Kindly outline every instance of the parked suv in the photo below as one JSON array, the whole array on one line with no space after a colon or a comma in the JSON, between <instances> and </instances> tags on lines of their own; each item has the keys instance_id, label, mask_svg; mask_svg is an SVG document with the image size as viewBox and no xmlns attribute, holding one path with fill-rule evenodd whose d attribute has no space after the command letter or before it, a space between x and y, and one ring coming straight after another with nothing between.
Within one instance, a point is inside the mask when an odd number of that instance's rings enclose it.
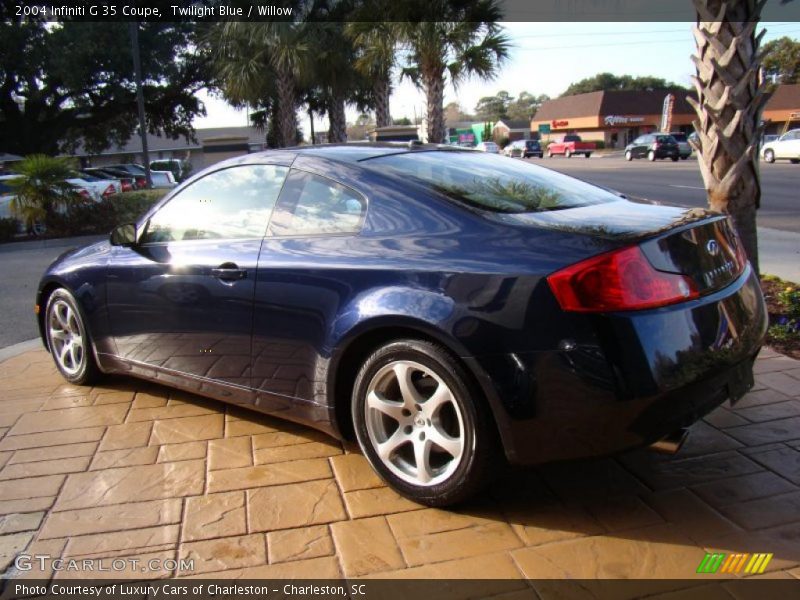
<instances>
[{"instance_id":1,"label":"parked suv","mask_svg":"<svg viewBox=\"0 0 800 600\"><path fill-rule=\"evenodd\" d=\"M508 145L504 150L504 155L512 157L519 157L528 158L532 156L543 157L543 152L539 140L518 140Z\"/></svg>"},{"instance_id":2,"label":"parked suv","mask_svg":"<svg viewBox=\"0 0 800 600\"><path fill-rule=\"evenodd\" d=\"M673 161L678 161L680 153L678 143L672 135L664 134L645 134L637 138L625 148L625 156L626 160L630 161L635 158L646 158L651 161L658 159L670 158Z\"/></svg>"},{"instance_id":3,"label":"parked suv","mask_svg":"<svg viewBox=\"0 0 800 600\"><path fill-rule=\"evenodd\" d=\"M688 159L691 155L693 151L692 147L689 142L687 134L682 132L670 132L670 136L674 138L678 144L679 150L679 155L680 159L684 160Z\"/></svg>"}]
</instances>

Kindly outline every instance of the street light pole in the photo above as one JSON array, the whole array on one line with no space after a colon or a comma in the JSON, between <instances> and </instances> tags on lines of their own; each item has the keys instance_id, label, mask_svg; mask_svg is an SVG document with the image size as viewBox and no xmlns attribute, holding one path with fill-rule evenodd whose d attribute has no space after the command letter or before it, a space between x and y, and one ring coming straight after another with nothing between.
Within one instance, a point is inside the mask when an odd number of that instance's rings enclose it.
<instances>
[{"instance_id":1,"label":"street light pole","mask_svg":"<svg viewBox=\"0 0 800 600\"><path fill-rule=\"evenodd\" d=\"M147 143L147 134L144 101L142 85L141 66L140 53L138 35L138 22L132 20L129 25L134 68L139 125L147 187L148 189L152 188L152 181L150 167L149 155Z\"/></svg>"}]
</instances>

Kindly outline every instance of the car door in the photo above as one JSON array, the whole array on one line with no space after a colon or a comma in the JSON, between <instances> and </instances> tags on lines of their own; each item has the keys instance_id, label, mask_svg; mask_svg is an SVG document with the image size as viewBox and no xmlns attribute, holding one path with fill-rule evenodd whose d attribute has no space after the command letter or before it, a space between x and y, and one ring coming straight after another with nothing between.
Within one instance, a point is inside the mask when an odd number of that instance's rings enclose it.
<instances>
[{"instance_id":1,"label":"car door","mask_svg":"<svg viewBox=\"0 0 800 600\"><path fill-rule=\"evenodd\" d=\"M792 131L787 133L785 137L787 141L777 145L779 150L778 157L793 159L800 158L800 131Z\"/></svg>"},{"instance_id":2,"label":"car door","mask_svg":"<svg viewBox=\"0 0 800 600\"><path fill-rule=\"evenodd\" d=\"M652 136L648 135L645 135L640 137L637 141L637 145L635 149L634 156L641 158L646 156L650 145L652 141Z\"/></svg>"},{"instance_id":3,"label":"car door","mask_svg":"<svg viewBox=\"0 0 800 600\"><path fill-rule=\"evenodd\" d=\"M325 384L319 378L329 350L323 347L340 303L352 293L342 273L347 264L348 248L357 243L366 212L367 201L360 193L331 179L292 168L277 204L259 257L256 287L253 346L253 384L257 391L256 403L261 411L272 412L307 409L303 419L323 420L328 417L315 400Z\"/></svg>"},{"instance_id":4,"label":"car door","mask_svg":"<svg viewBox=\"0 0 800 600\"><path fill-rule=\"evenodd\" d=\"M118 355L127 360L157 368L244 387L250 387L250 361L255 273L262 240L273 208L288 171L286 166L259 164L233 166L213 172L193 182L180 191L149 218L137 244L132 247L114 247L108 275L108 310Z\"/></svg>"}]
</instances>

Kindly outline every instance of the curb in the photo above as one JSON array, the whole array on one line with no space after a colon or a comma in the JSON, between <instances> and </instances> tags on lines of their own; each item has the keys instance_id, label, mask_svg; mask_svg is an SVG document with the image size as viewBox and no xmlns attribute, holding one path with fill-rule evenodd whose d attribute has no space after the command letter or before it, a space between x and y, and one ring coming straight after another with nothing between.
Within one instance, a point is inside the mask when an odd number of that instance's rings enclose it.
<instances>
[{"instance_id":1,"label":"curb","mask_svg":"<svg viewBox=\"0 0 800 600\"><path fill-rule=\"evenodd\" d=\"M0 349L0 362L4 361L29 351L42 347L41 342L39 338L35 338L33 339L22 342Z\"/></svg>"}]
</instances>

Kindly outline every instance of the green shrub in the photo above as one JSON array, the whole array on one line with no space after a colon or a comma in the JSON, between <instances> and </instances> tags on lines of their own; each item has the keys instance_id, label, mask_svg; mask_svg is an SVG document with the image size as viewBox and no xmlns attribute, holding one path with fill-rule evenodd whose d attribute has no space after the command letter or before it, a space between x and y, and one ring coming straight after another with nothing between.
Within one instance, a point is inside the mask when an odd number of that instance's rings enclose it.
<instances>
[{"instance_id":1,"label":"green shrub","mask_svg":"<svg viewBox=\"0 0 800 600\"><path fill-rule=\"evenodd\" d=\"M58 213L52 216L48 225L48 235L57 236L70 236L108 233L118 225L135 222L148 210L166 194L168 190L157 189L127 192L110 196L100 202L86 201L74 204L64 213Z\"/></svg>"},{"instance_id":2,"label":"green shrub","mask_svg":"<svg viewBox=\"0 0 800 600\"><path fill-rule=\"evenodd\" d=\"M14 239L18 229L18 223L16 219L10 218L0 218L0 242L5 242Z\"/></svg>"}]
</instances>

